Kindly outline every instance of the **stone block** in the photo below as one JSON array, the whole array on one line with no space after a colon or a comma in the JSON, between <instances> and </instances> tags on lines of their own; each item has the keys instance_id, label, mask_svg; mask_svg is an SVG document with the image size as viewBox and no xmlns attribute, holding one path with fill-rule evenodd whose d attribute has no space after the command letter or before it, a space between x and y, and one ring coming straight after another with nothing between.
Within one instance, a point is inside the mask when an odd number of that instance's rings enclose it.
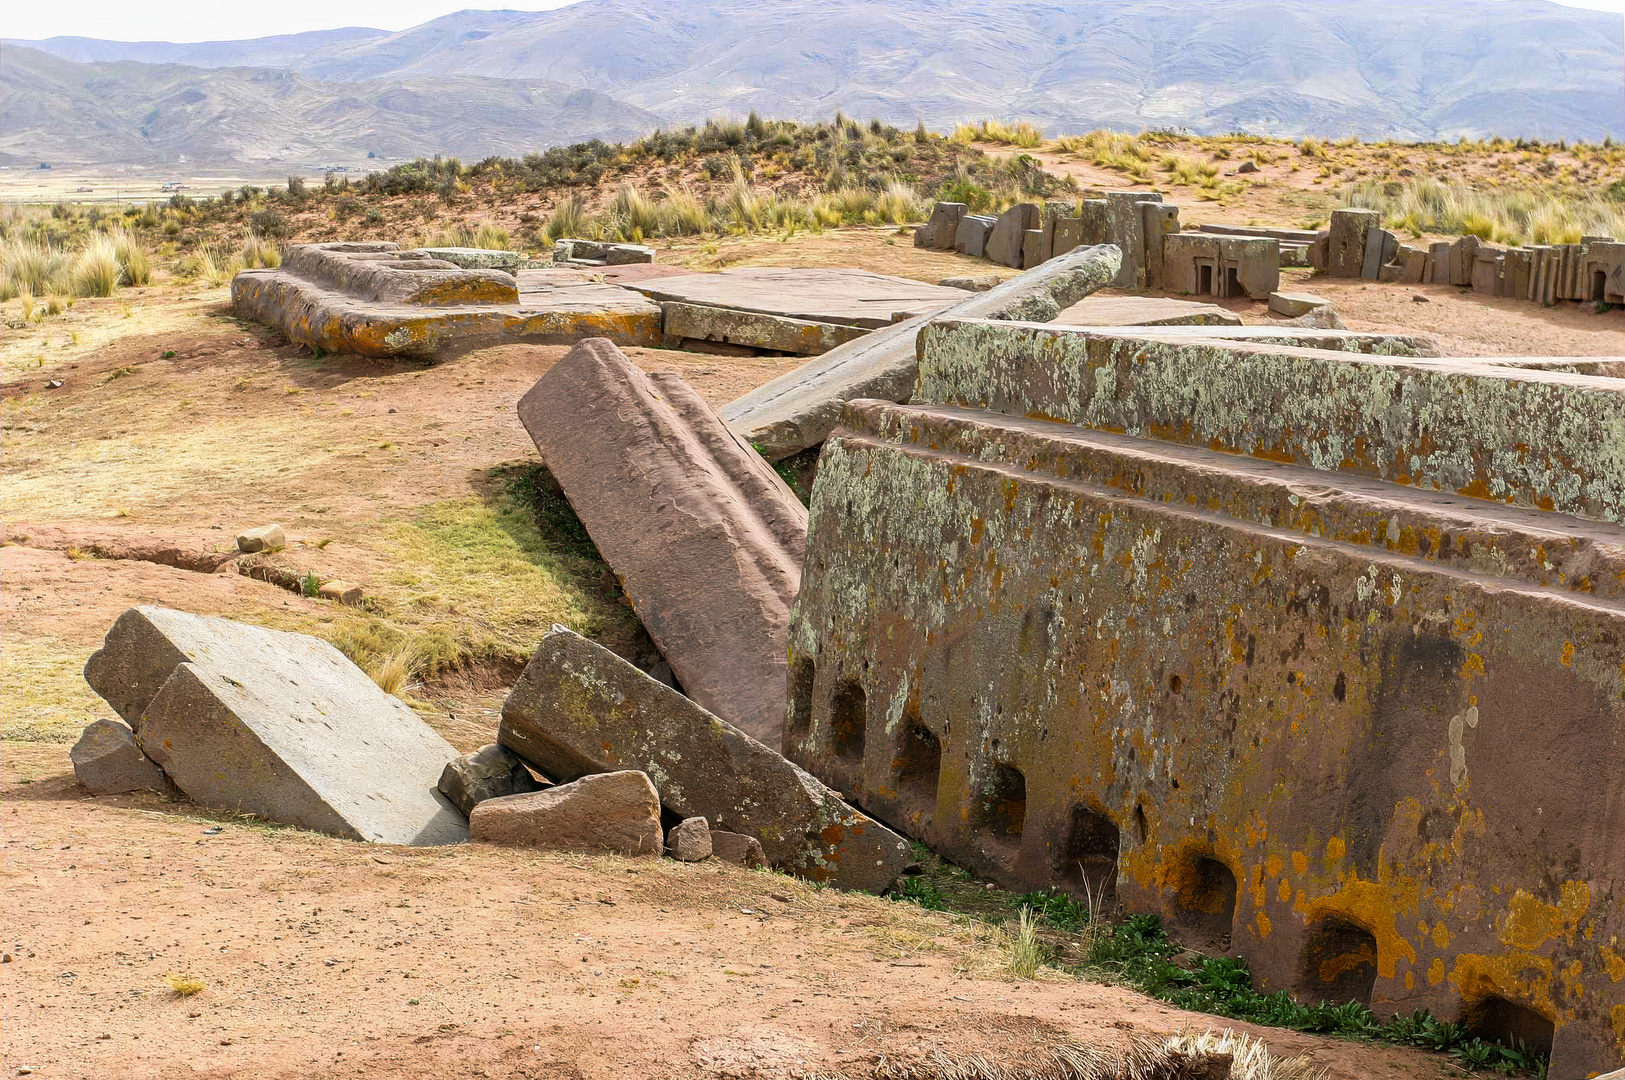
<instances>
[{"instance_id":1,"label":"stone block","mask_svg":"<svg viewBox=\"0 0 1625 1080\"><path fill-rule=\"evenodd\" d=\"M1332 212L1328 241L1327 276L1335 278L1361 278L1365 267L1367 240L1371 229L1380 227L1382 217L1376 211L1357 209L1340 209Z\"/></svg>"},{"instance_id":2,"label":"stone block","mask_svg":"<svg viewBox=\"0 0 1625 1080\"><path fill-rule=\"evenodd\" d=\"M442 770L456 752L400 700L386 693L332 646L311 637L155 607L135 607L121 615L85 668L87 682L130 722L141 747L196 804L234 810L347 839L406 844L453 844L467 837L462 815L435 789Z\"/></svg>"},{"instance_id":3,"label":"stone block","mask_svg":"<svg viewBox=\"0 0 1625 1080\"><path fill-rule=\"evenodd\" d=\"M1122 254L1122 265L1114 282L1117 287L1132 290L1146 289L1146 231L1141 203L1162 201L1161 195L1144 192L1107 192L1105 199L1105 225L1108 242L1118 247Z\"/></svg>"},{"instance_id":4,"label":"stone block","mask_svg":"<svg viewBox=\"0 0 1625 1080\"><path fill-rule=\"evenodd\" d=\"M1472 277L1479 247L1481 242L1477 236L1463 236L1454 242L1451 249L1449 285L1460 287L1471 287Z\"/></svg>"},{"instance_id":5,"label":"stone block","mask_svg":"<svg viewBox=\"0 0 1625 1080\"><path fill-rule=\"evenodd\" d=\"M1305 315L1317 308L1329 305L1330 301L1315 294L1291 292L1275 292L1269 296L1268 307L1271 312L1289 318L1293 318Z\"/></svg>"},{"instance_id":6,"label":"stone block","mask_svg":"<svg viewBox=\"0 0 1625 1080\"><path fill-rule=\"evenodd\" d=\"M653 263L655 258L655 249L643 245L627 244L614 244L608 246L604 256L604 265L611 266L646 264Z\"/></svg>"},{"instance_id":7,"label":"stone block","mask_svg":"<svg viewBox=\"0 0 1625 1080\"><path fill-rule=\"evenodd\" d=\"M358 606L364 598L364 590L358 585L340 580L333 580L322 583L318 590L318 597L348 606Z\"/></svg>"},{"instance_id":8,"label":"stone block","mask_svg":"<svg viewBox=\"0 0 1625 1080\"><path fill-rule=\"evenodd\" d=\"M1241 326L1242 318L1216 305L1159 297L1119 296L1108 297L1091 296L1060 313L1053 322L1058 325L1106 327L1157 326Z\"/></svg>"},{"instance_id":9,"label":"stone block","mask_svg":"<svg viewBox=\"0 0 1625 1080\"><path fill-rule=\"evenodd\" d=\"M1527 249L1510 249L1506 254L1505 275L1502 285L1503 290L1502 295L1522 300L1528 299L1533 252Z\"/></svg>"},{"instance_id":10,"label":"stone block","mask_svg":"<svg viewBox=\"0 0 1625 1080\"><path fill-rule=\"evenodd\" d=\"M1083 219L1079 217L1060 217L1054 223L1054 230L1052 242L1052 257L1063 255L1083 245Z\"/></svg>"},{"instance_id":11,"label":"stone block","mask_svg":"<svg viewBox=\"0 0 1625 1080\"><path fill-rule=\"evenodd\" d=\"M518 403L518 416L678 680L694 701L753 735L776 745L782 725L785 687L784 634L800 575L806 525L805 507L760 455L730 430L703 399L676 374L644 374L608 341L589 340L577 346L545 374Z\"/></svg>"},{"instance_id":12,"label":"stone block","mask_svg":"<svg viewBox=\"0 0 1625 1080\"><path fill-rule=\"evenodd\" d=\"M1042 222L1038 205L1022 202L1011 207L999 216L986 242L985 257L996 263L1018 269L1023 268L1024 249L1027 231L1038 228Z\"/></svg>"},{"instance_id":13,"label":"stone block","mask_svg":"<svg viewBox=\"0 0 1625 1080\"><path fill-rule=\"evenodd\" d=\"M985 256L987 240L998 220L996 217L967 214L961 221L955 235L954 251L978 258Z\"/></svg>"},{"instance_id":14,"label":"stone block","mask_svg":"<svg viewBox=\"0 0 1625 1080\"><path fill-rule=\"evenodd\" d=\"M802 355L819 355L847 342L863 337L871 331L861 327L684 303L662 303L665 333L669 338L728 343L753 348Z\"/></svg>"},{"instance_id":15,"label":"stone block","mask_svg":"<svg viewBox=\"0 0 1625 1080\"><path fill-rule=\"evenodd\" d=\"M1139 205L1145 237L1145 276L1147 289L1161 292L1164 288L1164 243L1166 236L1179 233L1179 208L1175 205L1143 200Z\"/></svg>"},{"instance_id":16,"label":"stone block","mask_svg":"<svg viewBox=\"0 0 1625 1080\"><path fill-rule=\"evenodd\" d=\"M1137 434L1164 432L1163 438L1309 466L1614 523L1625 523L1625 486L1619 483L1612 432L1625 429L1625 380L1512 369L1486 361L1452 360L1447 363L1305 349L1282 350L1264 343L1221 342L1134 335L954 319L937 321L921 332L919 381L914 399L1027 416L1042 416ZM1361 403L1380 399L1389 404L1379 411ZM1034 355L1045 357L1042 369L1032 368Z\"/></svg>"},{"instance_id":17,"label":"stone block","mask_svg":"<svg viewBox=\"0 0 1625 1080\"><path fill-rule=\"evenodd\" d=\"M1023 244L1022 266L1029 269L1037 266L1046 261L1048 257L1045 233L1043 229L1032 229L1025 232Z\"/></svg>"},{"instance_id":18,"label":"stone block","mask_svg":"<svg viewBox=\"0 0 1625 1080\"><path fill-rule=\"evenodd\" d=\"M1108 225L1108 202L1104 199L1088 199L1081 204L1082 242L1077 246L1088 247L1104 245L1112 242Z\"/></svg>"},{"instance_id":19,"label":"stone block","mask_svg":"<svg viewBox=\"0 0 1625 1080\"><path fill-rule=\"evenodd\" d=\"M1475 258L1470 277L1470 283L1474 292L1481 295L1494 296L1498 294L1501 268L1501 254L1500 250L1485 247L1480 249Z\"/></svg>"},{"instance_id":20,"label":"stone block","mask_svg":"<svg viewBox=\"0 0 1625 1080\"><path fill-rule=\"evenodd\" d=\"M87 726L69 754L76 780L97 796L138 791L151 791L169 795L176 790L162 769L142 752L131 729L123 723L105 719L96 721Z\"/></svg>"},{"instance_id":21,"label":"stone block","mask_svg":"<svg viewBox=\"0 0 1625 1080\"><path fill-rule=\"evenodd\" d=\"M1425 283L1448 285L1453 256L1453 242L1443 241L1429 244L1429 259Z\"/></svg>"},{"instance_id":22,"label":"stone block","mask_svg":"<svg viewBox=\"0 0 1625 1080\"><path fill-rule=\"evenodd\" d=\"M494 742L446 763L437 787L466 817L479 803L489 799L542 790L543 785L536 781L519 758Z\"/></svg>"},{"instance_id":23,"label":"stone block","mask_svg":"<svg viewBox=\"0 0 1625 1080\"><path fill-rule=\"evenodd\" d=\"M1385 255L1386 240L1392 235L1379 226L1373 226L1367 231L1361 277L1367 280L1378 280L1381 269L1386 264Z\"/></svg>"},{"instance_id":24,"label":"stone block","mask_svg":"<svg viewBox=\"0 0 1625 1080\"><path fill-rule=\"evenodd\" d=\"M1309 248L1308 263L1312 270L1318 273L1327 273L1329 264L1329 231L1322 230L1311 244Z\"/></svg>"},{"instance_id":25,"label":"stone block","mask_svg":"<svg viewBox=\"0 0 1625 1080\"><path fill-rule=\"evenodd\" d=\"M284 549L287 543L284 530L278 525L272 524L247 530L236 537L236 544L239 551L245 553L275 552Z\"/></svg>"},{"instance_id":26,"label":"stone block","mask_svg":"<svg viewBox=\"0 0 1625 1080\"><path fill-rule=\"evenodd\" d=\"M492 269L514 274L526 259L525 252L493 249L450 247L431 247L420 249L426 258L450 263L461 269Z\"/></svg>"},{"instance_id":27,"label":"stone block","mask_svg":"<svg viewBox=\"0 0 1625 1080\"><path fill-rule=\"evenodd\" d=\"M834 350L753 390L725 407L721 413L731 427L773 461L820 444L836 422L843 402L856 398L907 399L913 388L916 370L915 336L928 319L918 318L901 322ZM942 309L939 315L1038 321L1046 321L1109 283L1118 266L1121 254L1111 247L1079 248L987 291Z\"/></svg>"},{"instance_id":28,"label":"stone block","mask_svg":"<svg viewBox=\"0 0 1625 1080\"><path fill-rule=\"evenodd\" d=\"M660 303L674 303L817 323L831 323L858 329L877 329L894 323L899 310L922 314L939 309L964 298L963 292L913 280L847 267L735 267L712 273L671 276L630 282L628 287Z\"/></svg>"},{"instance_id":29,"label":"stone block","mask_svg":"<svg viewBox=\"0 0 1625 1080\"><path fill-rule=\"evenodd\" d=\"M767 865L761 843L754 838L730 832L714 830L711 832L712 852L717 859L750 869L762 868Z\"/></svg>"},{"instance_id":30,"label":"stone block","mask_svg":"<svg viewBox=\"0 0 1625 1080\"><path fill-rule=\"evenodd\" d=\"M1625 932L1625 908L1595 898L1621 895L1625 866L1615 856L1625 829L1625 706L1618 693L1625 652L1619 528L1355 476L987 411L855 402L825 447L814 500L807 575L792 629L793 712L805 715L790 752L811 768L845 770L863 805L968 869L1016 891L1052 887L1161 917L1176 936L1204 937L1247 959L1259 989L1308 1001L1365 999L1381 1013L1461 1015L1463 987L1417 973L1473 969L1475 1000L1497 999L1545 1017L1562 1077L1586 1076L1621 1060L1611 942ZM1204 393L1228 382L1270 392L1274 373L1233 352L1227 366L1178 373ZM1508 934L1542 894L1570 913L1522 939ZM866 703L869 738L861 761L843 765L841 746L858 700ZM1040 351L1025 353L1032 378L1072 379L1079 371ZM1378 401L1416 376L1391 367ZM1109 402L1113 390L1083 381L1073 388ZM1553 814L1567 791L1586 809Z\"/></svg>"},{"instance_id":31,"label":"stone block","mask_svg":"<svg viewBox=\"0 0 1625 1080\"><path fill-rule=\"evenodd\" d=\"M758 837L769 863L799 875L849 889L882 890L908 861L908 844L889 830L847 805L831 789L772 750L599 646L557 626L543 640L504 704L499 740L551 778L565 780L614 769L637 769L650 775L667 810L686 817L703 816L720 830Z\"/></svg>"},{"instance_id":32,"label":"stone block","mask_svg":"<svg viewBox=\"0 0 1625 1080\"><path fill-rule=\"evenodd\" d=\"M659 799L649 777L637 771L617 771L586 776L576 781L535 792L488 799L476 805L469 819L469 839L510 846L653 857L660 855L663 845Z\"/></svg>"},{"instance_id":33,"label":"stone block","mask_svg":"<svg viewBox=\"0 0 1625 1080\"><path fill-rule=\"evenodd\" d=\"M666 848L673 859L683 862L699 862L711 857L713 853L712 835L705 817L690 817L671 829L667 835Z\"/></svg>"},{"instance_id":34,"label":"stone block","mask_svg":"<svg viewBox=\"0 0 1625 1080\"><path fill-rule=\"evenodd\" d=\"M936 202L928 222L915 231L914 242L916 247L938 250L953 250L958 228L969 208L964 204L955 202Z\"/></svg>"},{"instance_id":35,"label":"stone block","mask_svg":"<svg viewBox=\"0 0 1625 1080\"><path fill-rule=\"evenodd\" d=\"M943 279L939 284L945 287L955 288L970 292L986 292L999 285L1006 279L995 271L990 273L952 277Z\"/></svg>"}]
</instances>

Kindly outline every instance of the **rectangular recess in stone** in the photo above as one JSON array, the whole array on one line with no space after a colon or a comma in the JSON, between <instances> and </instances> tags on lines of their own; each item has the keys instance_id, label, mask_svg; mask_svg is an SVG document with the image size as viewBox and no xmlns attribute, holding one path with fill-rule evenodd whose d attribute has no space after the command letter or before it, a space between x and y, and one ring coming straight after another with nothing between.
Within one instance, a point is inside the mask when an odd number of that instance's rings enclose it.
<instances>
[{"instance_id":1,"label":"rectangular recess in stone","mask_svg":"<svg viewBox=\"0 0 1625 1080\"><path fill-rule=\"evenodd\" d=\"M1014 416L1043 416L1071 423L1380 478L1393 482L1606 521L1625 522L1625 380L1507 367L1487 360L1403 358L1294 348L1261 343L1102 333L1041 325L953 319L937 321L921 332L918 401L984 408Z\"/></svg>"}]
</instances>

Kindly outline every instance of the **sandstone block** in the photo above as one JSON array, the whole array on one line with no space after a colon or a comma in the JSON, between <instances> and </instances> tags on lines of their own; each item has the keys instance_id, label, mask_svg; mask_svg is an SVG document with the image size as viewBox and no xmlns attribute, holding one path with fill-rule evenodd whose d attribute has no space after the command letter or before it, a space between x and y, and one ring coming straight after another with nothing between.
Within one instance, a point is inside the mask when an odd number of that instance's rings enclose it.
<instances>
[{"instance_id":1,"label":"sandstone block","mask_svg":"<svg viewBox=\"0 0 1625 1080\"><path fill-rule=\"evenodd\" d=\"M637 771L619 771L586 776L574 782L531 793L507 795L478 803L469 817L470 839L512 846L587 852L608 852L631 856L659 856L663 840L658 796L648 777Z\"/></svg>"},{"instance_id":2,"label":"sandstone block","mask_svg":"<svg viewBox=\"0 0 1625 1080\"><path fill-rule=\"evenodd\" d=\"M195 803L230 809L348 839L408 844L454 844L467 836L461 814L435 789L442 770L456 753L400 700L387 694L332 646L311 637L155 607L136 607L122 614L85 668L86 679L132 726L143 749Z\"/></svg>"},{"instance_id":3,"label":"sandstone block","mask_svg":"<svg viewBox=\"0 0 1625 1080\"><path fill-rule=\"evenodd\" d=\"M1378 280L1383 266L1387 265L1385 246L1392 235L1379 226L1373 226L1367 233L1361 277L1367 280Z\"/></svg>"},{"instance_id":4,"label":"sandstone block","mask_svg":"<svg viewBox=\"0 0 1625 1080\"><path fill-rule=\"evenodd\" d=\"M97 795L115 794L136 791L153 791L166 794L172 793L175 789L162 769L142 752L130 728L116 721L103 719L88 725L70 752L70 760L79 783Z\"/></svg>"},{"instance_id":5,"label":"sandstone block","mask_svg":"<svg viewBox=\"0 0 1625 1080\"><path fill-rule=\"evenodd\" d=\"M967 215L961 221L955 234L954 251L974 257L985 257L988 238L999 218L983 215Z\"/></svg>"},{"instance_id":6,"label":"sandstone block","mask_svg":"<svg viewBox=\"0 0 1625 1080\"><path fill-rule=\"evenodd\" d=\"M1473 275L1481 242L1478 237L1469 235L1460 238L1452 244L1451 252L1449 285L1461 287L1471 287Z\"/></svg>"},{"instance_id":7,"label":"sandstone block","mask_svg":"<svg viewBox=\"0 0 1625 1080\"><path fill-rule=\"evenodd\" d=\"M1361 278L1365 266L1367 239L1371 229L1380 226L1381 216L1376 211L1357 209L1341 209L1332 212L1328 243L1327 275L1336 278Z\"/></svg>"},{"instance_id":8,"label":"sandstone block","mask_svg":"<svg viewBox=\"0 0 1625 1080\"><path fill-rule=\"evenodd\" d=\"M665 333L668 337L696 341L717 342L802 355L820 355L846 342L863 337L869 330L860 327L680 302L662 303Z\"/></svg>"},{"instance_id":9,"label":"sandstone block","mask_svg":"<svg viewBox=\"0 0 1625 1080\"><path fill-rule=\"evenodd\" d=\"M543 785L536 781L519 758L494 742L471 753L460 756L446 764L438 783L438 789L466 816L480 803L489 799L543 790Z\"/></svg>"},{"instance_id":10,"label":"sandstone block","mask_svg":"<svg viewBox=\"0 0 1625 1080\"><path fill-rule=\"evenodd\" d=\"M881 890L894 879L909 856L903 839L846 804L834 792L766 746L597 645L564 628L555 626L544 638L504 704L498 740L551 778L566 780L614 769L639 769L653 779L665 808L685 817L702 816L723 831L758 837L769 863L793 873L848 889Z\"/></svg>"},{"instance_id":11,"label":"sandstone block","mask_svg":"<svg viewBox=\"0 0 1625 1080\"><path fill-rule=\"evenodd\" d=\"M698 862L708 858L714 853L710 830L705 817L692 817L684 820L668 832L666 842L667 850L675 860L685 862Z\"/></svg>"},{"instance_id":12,"label":"sandstone block","mask_svg":"<svg viewBox=\"0 0 1625 1080\"><path fill-rule=\"evenodd\" d=\"M245 531L236 538L238 550L244 553L255 553L280 550L286 547L286 537L284 531L279 525L272 524Z\"/></svg>"},{"instance_id":13,"label":"sandstone block","mask_svg":"<svg viewBox=\"0 0 1625 1080\"><path fill-rule=\"evenodd\" d=\"M730 430L690 386L675 374L644 374L609 342L591 338L574 348L529 390L518 404L518 415L602 555L621 580L628 598L685 690L701 706L770 744L779 741L786 683L784 649L788 610L798 588L807 522L805 508L762 457Z\"/></svg>"},{"instance_id":14,"label":"sandstone block","mask_svg":"<svg viewBox=\"0 0 1625 1080\"><path fill-rule=\"evenodd\" d=\"M1056 219L1052 241L1052 256L1064 255L1083 245L1083 219L1079 217L1068 217L1064 216Z\"/></svg>"},{"instance_id":15,"label":"sandstone block","mask_svg":"<svg viewBox=\"0 0 1625 1080\"><path fill-rule=\"evenodd\" d=\"M916 230L914 240L916 247L938 250L953 250L959 226L969 209L964 203L949 202L936 202L927 223Z\"/></svg>"},{"instance_id":16,"label":"sandstone block","mask_svg":"<svg viewBox=\"0 0 1625 1080\"><path fill-rule=\"evenodd\" d=\"M915 318L878 330L864 339L843 345L741 397L724 408L721 413L732 428L774 461L819 444L834 426L844 402L857 398L906 399L912 391L916 372L915 339L926 318ZM1110 283L1122 256L1114 247L1081 248L984 292L941 309L936 315L1035 321L1050 321L1061 311Z\"/></svg>"},{"instance_id":17,"label":"sandstone block","mask_svg":"<svg viewBox=\"0 0 1625 1080\"><path fill-rule=\"evenodd\" d=\"M1324 273L1328 271L1329 257L1329 232L1323 229L1310 244L1308 254L1308 264L1312 270L1318 273Z\"/></svg>"},{"instance_id":18,"label":"sandstone block","mask_svg":"<svg viewBox=\"0 0 1625 1080\"><path fill-rule=\"evenodd\" d=\"M352 583L338 580L334 580L322 583L318 590L318 597L349 606L359 605L364 598L364 593L361 587Z\"/></svg>"},{"instance_id":19,"label":"sandstone block","mask_svg":"<svg viewBox=\"0 0 1625 1080\"><path fill-rule=\"evenodd\" d=\"M987 273L946 278L939 282L942 287L956 288L971 292L985 292L999 285L1004 279L999 273Z\"/></svg>"},{"instance_id":20,"label":"sandstone block","mask_svg":"<svg viewBox=\"0 0 1625 1080\"><path fill-rule=\"evenodd\" d=\"M608 246L603 257L606 266L616 266L654 263L655 249L643 245L627 244L614 244Z\"/></svg>"},{"instance_id":21,"label":"sandstone block","mask_svg":"<svg viewBox=\"0 0 1625 1080\"><path fill-rule=\"evenodd\" d=\"M713 855L720 860L752 869L766 867L766 862L762 846L756 839L731 832L713 830L711 834L712 850Z\"/></svg>"},{"instance_id":22,"label":"sandstone block","mask_svg":"<svg viewBox=\"0 0 1625 1080\"><path fill-rule=\"evenodd\" d=\"M1025 232L1023 244L1022 266L1029 269L1037 266L1048 259L1045 232L1041 229L1032 229Z\"/></svg>"},{"instance_id":23,"label":"sandstone block","mask_svg":"<svg viewBox=\"0 0 1625 1080\"><path fill-rule=\"evenodd\" d=\"M1023 257L1026 234L1029 230L1039 228L1041 224L1041 212L1036 204L1022 203L1011 207L999 216L986 242L985 257L999 264L1019 269L1023 266Z\"/></svg>"},{"instance_id":24,"label":"sandstone block","mask_svg":"<svg viewBox=\"0 0 1625 1080\"><path fill-rule=\"evenodd\" d=\"M1270 294L1268 301L1269 310L1273 313L1292 318L1307 314L1316 308L1328 305L1329 301L1313 294L1292 292L1275 292Z\"/></svg>"}]
</instances>

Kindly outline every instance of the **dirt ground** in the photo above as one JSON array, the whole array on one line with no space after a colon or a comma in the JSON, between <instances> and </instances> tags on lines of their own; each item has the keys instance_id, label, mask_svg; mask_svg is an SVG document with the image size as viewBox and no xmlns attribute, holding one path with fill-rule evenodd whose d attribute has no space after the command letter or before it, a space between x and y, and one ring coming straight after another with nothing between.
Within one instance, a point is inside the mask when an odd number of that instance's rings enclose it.
<instances>
[{"instance_id":1,"label":"dirt ground","mask_svg":"<svg viewBox=\"0 0 1625 1080\"><path fill-rule=\"evenodd\" d=\"M491 348L433 367L313 357L229 313L225 290L167 284L90 302L0 338L4 404L0 508L8 543L0 549L0 842L4 842L0 1062L5 1075L155 1077L769 1077L822 1071L854 1078L937 1051L993 1053L1063 1037L1116 1046L1131 1035L1237 1026L1177 1011L1123 989L1063 979L1011 982L1000 975L994 936L910 905L814 890L784 877L717 866L572 858L467 845L446 851L363 846L139 797L90 798L73 780L66 752L83 724L112 712L86 688L78 671L118 614L135 603L155 603L332 637L374 620L411 630L448 624L521 645L558 620L612 639L630 620L611 588L596 591L573 566L541 550L497 482L504 466L537 460L513 404L564 348ZM1352 285L1322 287L1352 327L1424 330L1480 353L1625 353L1616 318L1464 297L1456 290ZM745 264L853 265L932 280L989 264L917 249L890 230L844 230L798 240L722 239L715 254L674 247L665 257ZM376 606L361 613L207 566L244 526L282 523L297 567L362 584ZM490 741L511 670L496 665L412 689L415 707L460 750ZM1267 1031L1278 1053L1309 1053L1335 1077L1460 1075L1445 1058ZM719 405L791 367L796 361L630 350L640 367L680 372ZM190 997L170 989L169 975L194 975L206 988Z\"/></svg>"}]
</instances>

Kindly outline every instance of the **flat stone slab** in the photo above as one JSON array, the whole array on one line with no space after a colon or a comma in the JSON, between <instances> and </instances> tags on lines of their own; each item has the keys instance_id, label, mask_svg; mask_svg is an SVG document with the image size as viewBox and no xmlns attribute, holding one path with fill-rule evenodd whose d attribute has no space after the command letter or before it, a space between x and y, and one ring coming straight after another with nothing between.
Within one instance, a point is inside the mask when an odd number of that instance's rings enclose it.
<instances>
[{"instance_id":1,"label":"flat stone slab","mask_svg":"<svg viewBox=\"0 0 1625 1080\"><path fill-rule=\"evenodd\" d=\"M1330 301L1314 294L1301 292L1278 292L1270 293L1268 304L1270 312L1290 318L1302 317L1320 307L1330 306Z\"/></svg>"},{"instance_id":2,"label":"flat stone slab","mask_svg":"<svg viewBox=\"0 0 1625 1080\"><path fill-rule=\"evenodd\" d=\"M1061 312L1052 322L1060 325L1103 326L1203 325L1210 326L1241 326L1241 317L1217 305L1157 297L1112 297L1090 296Z\"/></svg>"},{"instance_id":3,"label":"flat stone slab","mask_svg":"<svg viewBox=\"0 0 1625 1080\"><path fill-rule=\"evenodd\" d=\"M418 251L402 251L387 243L295 245L278 269L243 270L231 281L234 313L280 329L293 343L332 352L379 358L401 356L434 361L471 349L511 343L568 344L596 335L624 345L658 347L662 344L661 309L640 294L582 275L569 284L536 276L548 271L466 270Z\"/></svg>"},{"instance_id":4,"label":"flat stone slab","mask_svg":"<svg viewBox=\"0 0 1625 1080\"><path fill-rule=\"evenodd\" d=\"M836 425L844 402L863 397L906 402L913 391L917 371L916 339L922 327L938 316L1046 321L1109 283L1121 265L1121 253L1113 246L1077 248L982 293L973 294L931 316L911 318L834 349L730 403L721 412L728 424L770 459L778 460L819 444Z\"/></svg>"},{"instance_id":5,"label":"flat stone slab","mask_svg":"<svg viewBox=\"0 0 1625 1080\"><path fill-rule=\"evenodd\" d=\"M196 804L239 811L347 839L418 845L457 843L467 838L463 816L436 789L442 771L457 753L397 698L387 694L331 645L308 636L157 607L136 607L121 615L85 668L86 681L131 724L141 748Z\"/></svg>"},{"instance_id":6,"label":"flat stone slab","mask_svg":"<svg viewBox=\"0 0 1625 1080\"><path fill-rule=\"evenodd\" d=\"M602 555L621 580L628 598L686 692L699 704L756 737L776 746L783 721L786 683L784 649L789 606L799 585L807 524L806 509L774 471L677 374L643 374L608 340L583 341L544 375L518 403L518 415Z\"/></svg>"},{"instance_id":7,"label":"flat stone slab","mask_svg":"<svg viewBox=\"0 0 1625 1080\"><path fill-rule=\"evenodd\" d=\"M420 249L430 258L446 261L464 269L496 269L512 273L518 270L526 259L525 252L507 250L452 247L430 247Z\"/></svg>"},{"instance_id":8,"label":"flat stone slab","mask_svg":"<svg viewBox=\"0 0 1625 1080\"><path fill-rule=\"evenodd\" d=\"M849 268L739 267L714 273L627 283L651 299L738 310L821 323L833 323L873 329L892 325L896 312L932 313L966 297L965 291Z\"/></svg>"},{"instance_id":9,"label":"flat stone slab","mask_svg":"<svg viewBox=\"0 0 1625 1080\"><path fill-rule=\"evenodd\" d=\"M664 315L664 330L668 338L725 343L801 355L818 355L870 333L867 329L843 324L811 321L724 308L665 301L662 305Z\"/></svg>"},{"instance_id":10,"label":"flat stone slab","mask_svg":"<svg viewBox=\"0 0 1625 1080\"><path fill-rule=\"evenodd\" d=\"M470 814L470 839L514 846L573 851L614 853L630 856L659 857L663 843L659 798L649 778L638 771L614 771L585 776L576 781L535 792L512 794L481 801Z\"/></svg>"},{"instance_id":11,"label":"flat stone slab","mask_svg":"<svg viewBox=\"0 0 1625 1080\"><path fill-rule=\"evenodd\" d=\"M849 889L882 890L898 876L909 857L906 841L842 801L836 793L776 752L605 649L562 627L554 627L544 638L503 706L499 742L552 778L566 780L610 770L638 770L650 776L666 809L684 817L705 817L716 829L758 838L769 863L798 875Z\"/></svg>"}]
</instances>

